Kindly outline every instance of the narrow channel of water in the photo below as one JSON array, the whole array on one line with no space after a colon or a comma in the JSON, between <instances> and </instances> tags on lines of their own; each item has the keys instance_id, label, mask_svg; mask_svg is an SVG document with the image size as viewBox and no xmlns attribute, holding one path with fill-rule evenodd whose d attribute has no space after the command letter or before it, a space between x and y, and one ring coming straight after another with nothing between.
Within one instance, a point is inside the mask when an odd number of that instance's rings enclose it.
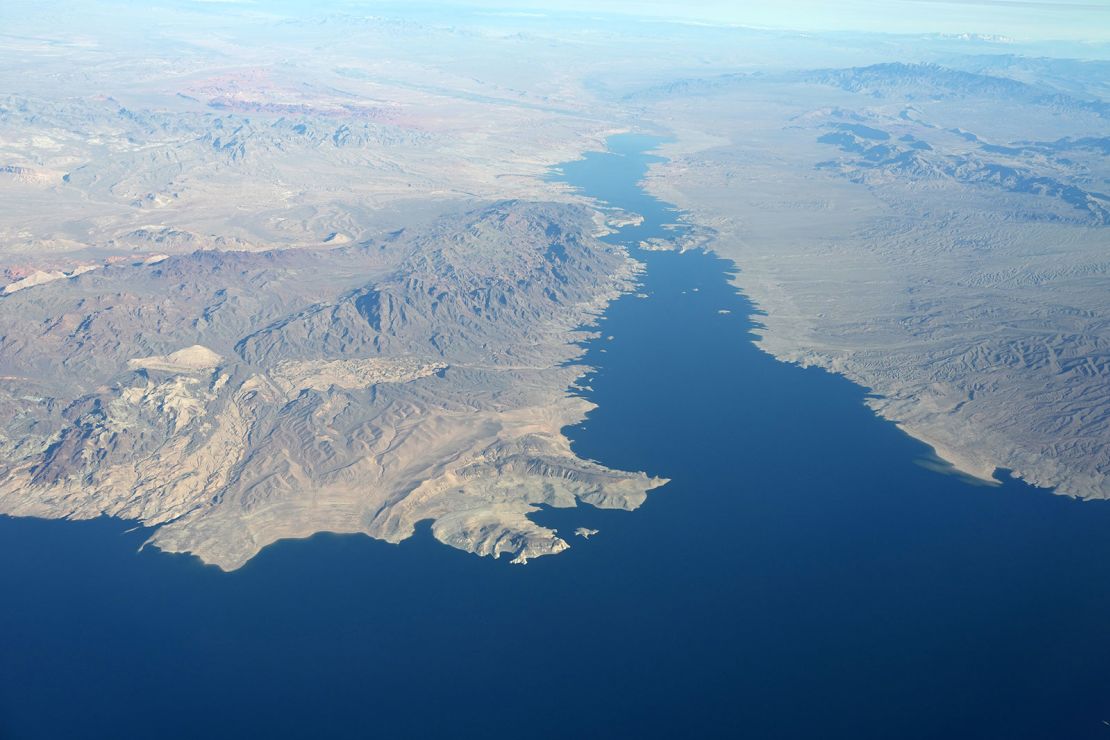
<instances>
[{"instance_id":1,"label":"narrow channel of water","mask_svg":"<svg viewBox=\"0 0 1110 740\"><path fill-rule=\"evenodd\" d=\"M601 530L587 542L571 536L572 550L521 568L461 554L433 542L426 531L397 547L361 537L323 535L270 547L240 571L225 575L187 558L137 550L145 535L109 521L79 523L0 519L0 738L463 737L508 733L530 737L969 738L1110 738L1110 507L1077 503L1011 481L997 488L976 487L916 465L929 451L866 410L861 390L839 378L778 363L748 342L753 307L728 282L731 265L707 253L642 252L644 297L627 296L614 303L588 352L590 397L598 405L583 425L568 430L578 453L613 466L670 477L639 511L547 510L538 517L567 534L579 525ZM632 242L668 234L677 214L638 189L656 140L627 136L612 139L611 150L562 167L560 176L590 195L647 218L609 238Z\"/></svg>"}]
</instances>

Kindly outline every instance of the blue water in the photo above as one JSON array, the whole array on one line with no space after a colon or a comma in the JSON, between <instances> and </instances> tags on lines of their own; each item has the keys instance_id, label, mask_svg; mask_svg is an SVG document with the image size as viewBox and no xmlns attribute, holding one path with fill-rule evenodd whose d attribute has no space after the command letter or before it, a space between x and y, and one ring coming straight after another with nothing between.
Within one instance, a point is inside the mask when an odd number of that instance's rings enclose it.
<instances>
[{"instance_id":1,"label":"blue water","mask_svg":"<svg viewBox=\"0 0 1110 740\"><path fill-rule=\"evenodd\" d=\"M594 410L583 426L568 430L580 455L672 478L639 512L546 510L539 518L564 530L585 524L602 533L521 568L448 550L426 532L396 547L362 537L323 535L273 546L236 573L224 574L187 557L137 550L146 535L114 521L70 522L0 519L0 738L277 738L518 737L1003 738L1110 738L1110 588L1110 506L1078 503L1010 481L997 488L978 487L918 465L930 451L866 411L861 390L834 376L777 363L751 346L752 308L728 283L730 265L706 253L645 253L644 297L617 300L589 352ZM586 192L649 218L613 238L635 240L656 234L677 215L636 188L655 140L617 136L610 149L564 167L561 175Z\"/></svg>"}]
</instances>

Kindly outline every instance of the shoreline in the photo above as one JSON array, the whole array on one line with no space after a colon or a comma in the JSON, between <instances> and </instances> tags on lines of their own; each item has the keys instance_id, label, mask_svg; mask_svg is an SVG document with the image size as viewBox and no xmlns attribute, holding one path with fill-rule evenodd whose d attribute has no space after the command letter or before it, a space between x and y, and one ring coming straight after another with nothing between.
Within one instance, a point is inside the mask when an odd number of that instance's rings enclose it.
<instances>
[{"instance_id":1,"label":"shoreline","mask_svg":"<svg viewBox=\"0 0 1110 740\"><path fill-rule=\"evenodd\" d=\"M829 330L839 326L815 311L824 295L811 268L801 261L804 230L760 250L752 245L760 235L748 236L745 221L755 216L742 210L725 211L722 203L700 203L687 191L697 165L682 159L703 156L727 142L722 137L676 128L671 133L673 140L658 151L669 162L652 164L644 183L647 192L680 208L686 223L707 236L703 247L733 265L732 285L752 302L756 327L750 341L777 361L804 367L818 367L842 377L875 396L864 403L878 419L893 424L906 435L932 448L937 456L961 474L990 485L1000 485L999 470L1048 493L1090 500L1110 499L1110 490L1095 470L1070 468L1065 455L1043 457L1040 451L1047 442L1035 427L1020 426L1008 433L998 429L1016 417L1002 413L1009 396L994 399L992 406L977 398L971 410L964 407L969 398L964 388L973 382L975 375L964 375L965 384L942 382L922 373L901 375L914 365L883 366L884 344L852 341L864 328L838 315L840 335ZM863 301L888 322L898 307ZM857 208L870 196L866 191L855 193ZM895 358L905 364L913 359L909 352ZM896 343L888 348L894 352L906 345ZM1025 400L1019 395L1012 402Z\"/></svg>"}]
</instances>

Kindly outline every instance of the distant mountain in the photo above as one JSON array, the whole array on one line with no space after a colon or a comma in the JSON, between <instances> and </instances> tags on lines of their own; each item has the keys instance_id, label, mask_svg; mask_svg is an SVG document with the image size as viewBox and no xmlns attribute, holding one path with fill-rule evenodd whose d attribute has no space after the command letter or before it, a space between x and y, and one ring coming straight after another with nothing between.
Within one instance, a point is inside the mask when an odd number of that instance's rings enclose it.
<instances>
[{"instance_id":1,"label":"distant mountain","mask_svg":"<svg viewBox=\"0 0 1110 740\"><path fill-rule=\"evenodd\" d=\"M1110 99L1110 60L1067 59L1047 57L1032 57L1015 54L957 55L943 61L944 66L973 73L1010 78L1037 86L1050 88L1077 96Z\"/></svg>"},{"instance_id":2,"label":"distant mountain","mask_svg":"<svg viewBox=\"0 0 1110 740\"><path fill-rule=\"evenodd\" d=\"M1050 87L1035 85L1009 78L948 68L934 64L916 63L885 63L864 67L818 70L799 75L799 81L827 85L880 98L890 98L910 101L951 99L956 98L999 99L1011 102L1050 107L1067 113L1086 112L1110 119L1110 103L1100 100L1090 100L1078 98Z\"/></svg>"},{"instance_id":3,"label":"distant mountain","mask_svg":"<svg viewBox=\"0 0 1110 740\"><path fill-rule=\"evenodd\" d=\"M625 96L626 102L647 101L678 97L723 94L742 86L763 83L798 83L824 85L884 99L919 101L971 98L1008 101L1048 107L1067 113L1086 112L1110 119L1110 103L1100 99L1086 99L1049 84L1033 84L1009 77L956 69L929 63L910 63L892 62L859 67L775 73L731 73L708 77L684 78L648 87Z\"/></svg>"}]
</instances>

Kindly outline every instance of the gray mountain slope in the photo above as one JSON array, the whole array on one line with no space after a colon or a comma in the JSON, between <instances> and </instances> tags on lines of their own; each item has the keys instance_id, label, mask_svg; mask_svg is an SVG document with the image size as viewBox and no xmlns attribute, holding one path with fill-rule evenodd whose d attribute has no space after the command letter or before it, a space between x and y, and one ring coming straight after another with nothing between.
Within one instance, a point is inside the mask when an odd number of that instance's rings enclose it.
<instances>
[{"instance_id":1,"label":"gray mountain slope","mask_svg":"<svg viewBox=\"0 0 1110 740\"><path fill-rule=\"evenodd\" d=\"M660 480L604 468L573 455L560 429L581 419L590 405L568 391L583 368L569 364L581 351L574 343L609 300L630 287L636 266L625 253L596 241L590 211L572 206L504 201L437 224L425 233L360 247L256 253L197 252L149 265L114 267L6 296L0 318L0 372L9 379L0 403L7 421L0 435L0 511L13 514L84 518L110 514L158 527L151 541L163 549L191 552L223 568L237 568L271 541L320 531L361 532L395 542L410 536L417 521L430 519L437 539L479 554L511 553L520 561L566 548L564 539L526 518L539 504L634 508Z\"/></svg>"}]
</instances>

